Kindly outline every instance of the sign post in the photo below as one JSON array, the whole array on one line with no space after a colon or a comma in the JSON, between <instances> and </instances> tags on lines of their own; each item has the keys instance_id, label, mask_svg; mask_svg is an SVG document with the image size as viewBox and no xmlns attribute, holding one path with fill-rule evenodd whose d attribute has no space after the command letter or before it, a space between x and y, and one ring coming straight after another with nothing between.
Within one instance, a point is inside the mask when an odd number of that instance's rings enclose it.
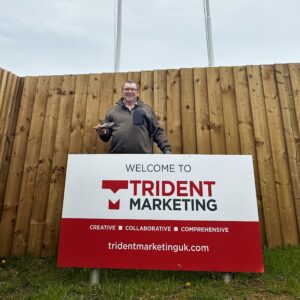
<instances>
[{"instance_id":1,"label":"sign post","mask_svg":"<svg viewBox=\"0 0 300 300\"><path fill-rule=\"evenodd\" d=\"M251 156L243 155L155 155L112 154L108 155L69 155L62 217L58 259L58 266L63 267L111 268L132 269L180 270L233 272L263 272L263 265L259 223L257 209L252 160Z\"/></svg>"}]
</instances>

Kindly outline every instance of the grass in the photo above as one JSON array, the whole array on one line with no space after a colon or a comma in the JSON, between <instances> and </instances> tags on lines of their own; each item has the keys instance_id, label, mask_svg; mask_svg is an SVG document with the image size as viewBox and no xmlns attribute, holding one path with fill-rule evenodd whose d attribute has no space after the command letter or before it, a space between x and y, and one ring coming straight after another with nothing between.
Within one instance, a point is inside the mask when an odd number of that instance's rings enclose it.
<instances>
[{"instance_id":1,"label":"grass","mask_svg":"<svg viewBox=\"0 0 300 300\"><path fill-rule=\"evenodd\" d=\"M56 267L56 258L8 258L0 264L0 299L103 299L107 300L114 299L135 299L139 300L154 299L285 299L300 299L300 247L293 247L285 249L264 250L265 274L236 273L233 281L229 284L225 284L221 273L203 272L148 271L132 270L116 270L104 269L100 270L100 285L89 285L89 269L66 268L62 269Z\"/></svg>"}]
</instances>

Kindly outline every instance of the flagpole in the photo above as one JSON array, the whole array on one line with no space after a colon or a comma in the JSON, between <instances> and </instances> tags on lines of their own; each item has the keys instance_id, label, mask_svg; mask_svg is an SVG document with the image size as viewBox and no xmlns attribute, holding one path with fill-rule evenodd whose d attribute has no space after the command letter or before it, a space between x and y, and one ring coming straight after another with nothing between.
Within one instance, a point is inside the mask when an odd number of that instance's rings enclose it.
<instances>
[{"instance_id":1,"label":"flagpole","mask_svg":"<svg viewBox=\"0 0 300 300\"><path fill-rule=\"evenodd\" d=\"M122 0L115 0L115 26L114 45L114 71L117 72L120 70L120 60L121 44L121 40L122 12Z\"/></svg>"},{"instance_id":2,"label":"flagpole","mask_svg":"<svg viewBox=\"0 0 300 300\"><path fill-rule=\"evenodd\" d=\"M211 20L210 11L209 0L203 0L204 11L205 19L206 37L207 46L208 60L209 66L214 66L214 61L213 46L212 35Z\"/></svg>"}]
</instances>

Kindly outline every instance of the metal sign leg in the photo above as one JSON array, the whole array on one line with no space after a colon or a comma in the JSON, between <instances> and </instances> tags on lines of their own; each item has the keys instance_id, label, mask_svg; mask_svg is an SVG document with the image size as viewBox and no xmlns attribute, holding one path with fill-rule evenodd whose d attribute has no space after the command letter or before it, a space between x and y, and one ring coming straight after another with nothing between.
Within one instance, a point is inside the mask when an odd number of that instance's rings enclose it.
<instances>
[{"instance_id":1,"label":"metal sign leg","mask_svg":"<svg viewBox=\"0 0 300 300\"><path fill-rule=\"evenodd\" d=\"M90 274L90 284L99 284L99 276L100 274L99 269L91 269Z\"/></svg>"}]
</instances>

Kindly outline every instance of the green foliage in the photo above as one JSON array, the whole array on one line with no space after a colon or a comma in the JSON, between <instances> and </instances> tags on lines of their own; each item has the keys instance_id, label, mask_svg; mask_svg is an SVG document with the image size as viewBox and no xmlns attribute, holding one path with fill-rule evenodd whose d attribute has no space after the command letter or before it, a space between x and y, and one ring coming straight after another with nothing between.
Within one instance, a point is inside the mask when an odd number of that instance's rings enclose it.
<instances>
[{"instance_id":1,"label":"green foliage","mask_svg":"<svg viewBox=\"0 0 300 300\"><path fill-rule=\"evenodd\" d=\"M134 299L138 300L155 299L181 299L285 299L300 299L300 247L293 247L285 249L264 250L265 274L236 273L232 282L228 284L223 282L223 273L201 272L120 270L100 269L100 285L89 285L89 269L61 268L56 268L56 258L8 258L0 263L0 299L103 299L107 300L114 299Z\"/></svg>"}]
</instances>

